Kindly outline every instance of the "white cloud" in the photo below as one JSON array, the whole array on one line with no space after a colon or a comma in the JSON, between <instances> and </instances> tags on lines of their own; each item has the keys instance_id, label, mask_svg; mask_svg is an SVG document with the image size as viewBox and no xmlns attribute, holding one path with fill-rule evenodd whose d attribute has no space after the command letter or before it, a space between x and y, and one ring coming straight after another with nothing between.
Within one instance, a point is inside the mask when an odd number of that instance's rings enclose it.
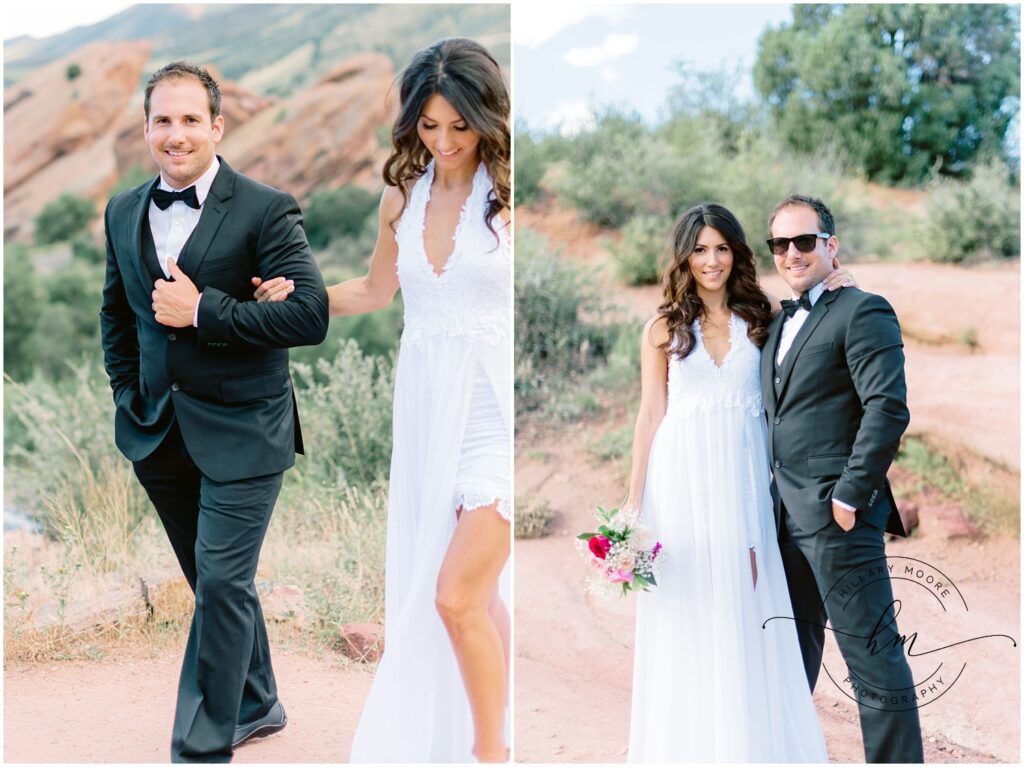
<instances>
[{"instance_id":1,"label":"white cloud","mask_svg":"<svg viewBox=\"0 0 1024 767\"><path fill-rule=\"evenodd\" d=\"M103 20L129 7L132 3L122 0L91 0L83 3L52 3L46 2L24 3L18 2L5 4L3 40L8 40L21 35L30 35L37 39L61 33L78 26L90 25Z\"/></svg>"},{"instance_id":2,"label":"white cloud","mask_svg":"<svg viewBox=\"0 0 1024 767\"><path fill-rule=\"evenodd\" d=\"M606 38L603 44L587 48L574 48L565 53L563 58L567 63L579 67L591 67L604 65L631 53L636 49L639 43L639 37L634 34L624 34L610 33Z\"/></svg>"},{"instance_id":3,"label":"white cloud","mask_svg":"<svg viewBox=\"0 0 1024 767\"><path fill-rule=\"evenodd\" d=\"M617 23L631 12L629 7L615 4L545 2L518 2L513 4L513 44L529 47L536 47L546 42L565 29L573 26L590 17L601 17Z\"/></svg>"},{"instance_id":4,"label":"white cloud","mask_svg":"<svg viewBox=\"0 0 1024 767\"><path fill-rule=\"evenodd\" d=\"M588 105L582 100L563 102L550 112L544 120L544 127L548 129L554 129L564 136L572 136L584 130L590 129L595 126L594 114Z\"/></svg>"}]
</instances>

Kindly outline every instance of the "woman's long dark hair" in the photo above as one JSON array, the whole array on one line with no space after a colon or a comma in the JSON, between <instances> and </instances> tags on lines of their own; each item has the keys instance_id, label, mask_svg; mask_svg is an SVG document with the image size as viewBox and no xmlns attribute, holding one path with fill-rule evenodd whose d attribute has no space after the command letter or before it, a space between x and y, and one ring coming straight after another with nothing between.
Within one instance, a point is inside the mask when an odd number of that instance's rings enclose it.
<instances>
[{"instance_id":1,"label":"woman's long dark hair","mask_svg":"<svg viewBox=\"0 0 1024 767\"><path fill-rule=\"evenodd\" d=\"M493 188L486 216L487 225L493 229L491 221L503 208L511 207L510 160L511 136L509 124L510 100L499 65L485 48L473 40L455 37L442 39L416 53L401 77L400 98L400 113L392 129L393 150L383 169L384 182L401 190L404 209L408 202L408 186L424 173L431 158L430 152L417 135L417 125L426 102L432 95L439 94L445 98L479 137L478 153L492 179Z\"/></svg>"},{"instance_id":2,"label":"woman's long dark hair","mask_svg":"<svg viewBox=\"0 0 1024 767\"><path fill-rule=\"evenodd\" d=\"M695 340L691 326L696 319L707 315L707 310L697 291L697 282L691 271L689 260L696 246L698 236L703 227L710 227L720 233L732 251L733 263L726 285L727 304L730 310L744 319L748 327L748 336L757 347L762 347L767 339L767 327L771 318L771 309L768 299L759 286L753 252L747 244L741 225L733 214L723 206L713 203L703 203L686 210L675 223L673 235L673 258L665 271L663 280L664 296L657 313L667 320L668 339L661 347L666 354L673 353L681 360L693 351Z\"/></svg>"}]
</instances>

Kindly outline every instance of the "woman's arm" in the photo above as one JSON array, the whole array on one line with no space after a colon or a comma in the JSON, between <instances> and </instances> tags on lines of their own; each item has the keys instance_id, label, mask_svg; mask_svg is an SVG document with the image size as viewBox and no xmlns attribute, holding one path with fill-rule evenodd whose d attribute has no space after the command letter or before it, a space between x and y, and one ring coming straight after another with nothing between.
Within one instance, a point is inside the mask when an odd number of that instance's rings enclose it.
<instances>
[{"instance_id":1,"label":"woman's arm","mask_svg":"<svg viewBox=\"0 0 1024 767\"><path fill-rule=\"evenodd\" d=\"M642 501L647 472L649 455L654 436L666 412L667 400L667 357L659 345L668 339L666 320L660 316L651 319L645 324L641 339L641 400L635 426L632 453L632 468L626 505L638 507Z\"/></svg>"},{"instance_id":2,"label":"woman's arm","mask_svg":"<svg viewBox=\"0 0 1024 767\"><path fill-rule=\"evenodd\" d=\"M399 287L397 272L397 242L390 223L402 212L403 199L398 187L385 187L379 208L378 223L378 234L368 273L362 277L354 278L327 287L330 316L348 316L372 312L387 306L392 300ZM252 282L258 287L254 294L258 302L286 300L293 287L285 277L278 277L262 282L257 276Z\"/></svg>"}]
</instances>

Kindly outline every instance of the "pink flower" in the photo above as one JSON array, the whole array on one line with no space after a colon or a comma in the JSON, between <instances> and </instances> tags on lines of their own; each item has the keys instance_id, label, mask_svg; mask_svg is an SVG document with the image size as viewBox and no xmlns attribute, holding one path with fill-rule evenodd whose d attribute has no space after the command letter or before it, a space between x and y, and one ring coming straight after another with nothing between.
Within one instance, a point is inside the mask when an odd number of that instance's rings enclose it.
<instances>
[{"instance_id":1,"label":"pink flower","mask_svg":"<svg viewBox=\"0 0 1024 767\"><path fill-rule=\"evenodd\" d=\"M596 535L588 540L589 549L594 556L600 559L605 559L611 547L611 542L604 536L600 535Z\"/></svg>"},{"instance_id":2,"label":"pink flower","mask_svg":"<svg viewBox=\"0 0 1024 767\"><path fill-rule=\"evenodd\" d=\"M662 547L661 543L657 542L654 547L652 551L652 560L657 558L657 556Z\"/></svg>"},{"instance_id":3,"label":"pink flower","mask_svg":"<svg viewBox=\"0 0 1024 767\"><path fill-rule=\"evenodd\" d=\"M631 583L634 578L633 572L624 570L614 570L609 575L609 581L612 583Z\"/></svg>"}]
</instances>

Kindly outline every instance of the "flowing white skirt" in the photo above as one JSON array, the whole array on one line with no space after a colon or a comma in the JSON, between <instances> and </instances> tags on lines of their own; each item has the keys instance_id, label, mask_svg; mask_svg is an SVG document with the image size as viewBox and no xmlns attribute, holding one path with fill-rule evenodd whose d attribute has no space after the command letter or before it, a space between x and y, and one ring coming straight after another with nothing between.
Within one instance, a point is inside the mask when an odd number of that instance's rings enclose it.
<instances>
[{"instance_id":1,"label":"flowing white skirt","mask_svg":"<svg viewBox=\"0 0 1024 767\"><path fill-rule=\"evenodd\" d=\"M437 575L456 526L456 508L467 492L496 493L487 503L503 499L506 510L511 504L511 401L512 383L507 345L492 347L455 338L401 345L396 372L393 429L394 438L389 487L385 599L385 649L353 739L351 762L470 763L474 734L469 704L451 643L435 606ZM508 605L510 580L507 566L499 579L499 593ZM499 414L508 445L503 459L496 444ZM487 434L475 440L479 424L491 424ZM489 477L490 470L500 470L502 459L507 464L499 477Z\"/></svg>"},{"instance_id":2,"label":"flowing white skirt","mask_svg":"<svg viewBox=\"0 0 1024 767\"><path fill-rule=\"evenodd\" d=\"M769 489L769 466L763 413L754 414L750 408L721 406L705 410L695 408L666 415L652 443L642 513L664 546L665 557L657 589L638 598L629 762L826 762L827 752L805 674L794 624L786 619L762 623L773 616L792 616L786 580L776 539ZM753 586L748 552L751 544L756 546L758 582Z\"/></svg>"}]
</instances>

